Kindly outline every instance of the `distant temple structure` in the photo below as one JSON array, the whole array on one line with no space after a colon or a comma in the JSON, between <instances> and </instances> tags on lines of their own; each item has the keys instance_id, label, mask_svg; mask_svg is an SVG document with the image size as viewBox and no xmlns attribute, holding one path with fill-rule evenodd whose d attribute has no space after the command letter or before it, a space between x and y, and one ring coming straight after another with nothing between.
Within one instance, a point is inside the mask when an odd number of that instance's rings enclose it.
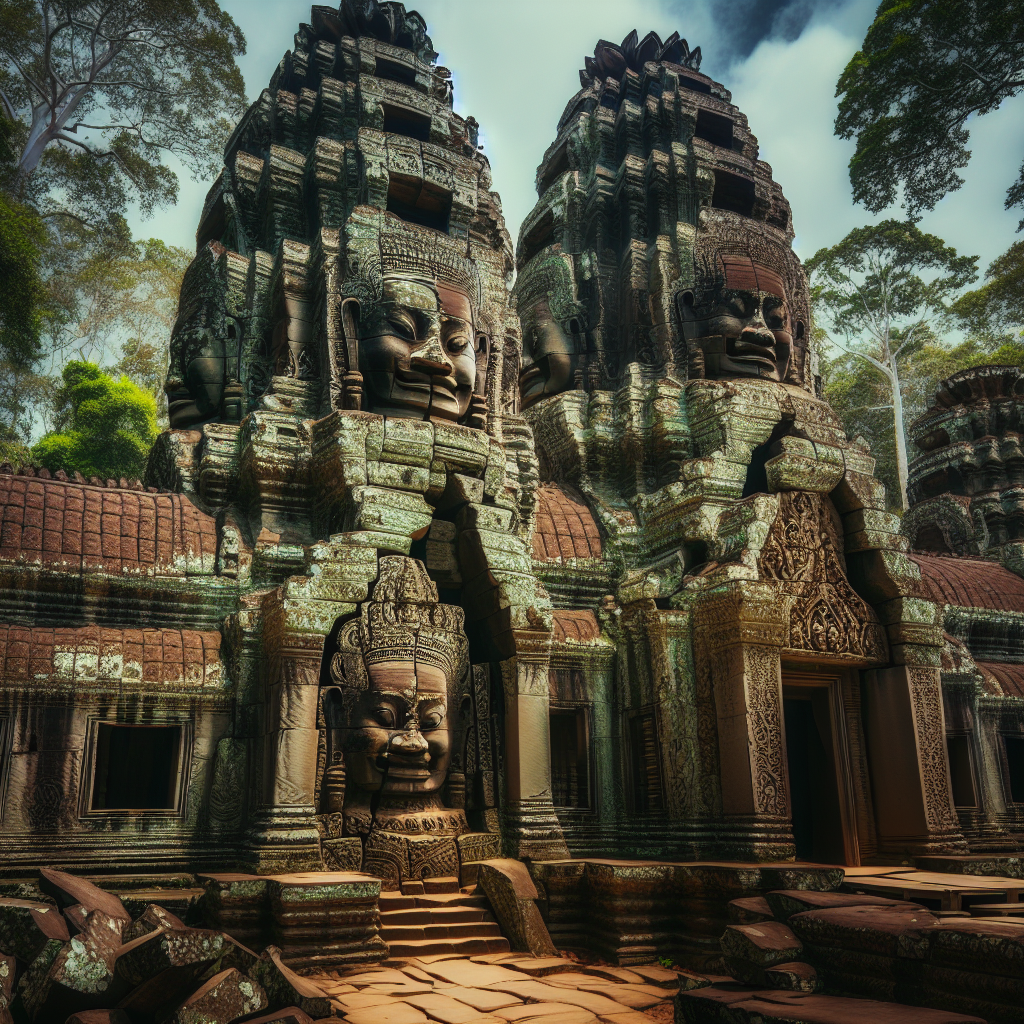
<instances>
[{"instance_id":1,"label":"distant temple structure","mask_svg":"<svg viewBox=\"0 0 1024 1024\"><path fill-rule=\"evenodd\" d=\"M499 857L529 859L537 883L556 894L586 857L860 864L1021 848L1024 829L1024 536L1021 371L983 366L945 381L932 411L913 426L912 507L903 520L888 512L873 460L824 401L810 350L808 283L794 251L791 209L728 90L700 72L700 52L675 35L599 43L537 172L538 200L513 250L474 121L452 112L452 86L419 16L397 3L345 0L339 8L318 7L226 145L223 170L208 194L182 290L166 385L171 425L155 443L144 484L0 467L0 873L16 876L46 862L81 871L367 871L391 891Z\"/></svg>"}]
</instances>

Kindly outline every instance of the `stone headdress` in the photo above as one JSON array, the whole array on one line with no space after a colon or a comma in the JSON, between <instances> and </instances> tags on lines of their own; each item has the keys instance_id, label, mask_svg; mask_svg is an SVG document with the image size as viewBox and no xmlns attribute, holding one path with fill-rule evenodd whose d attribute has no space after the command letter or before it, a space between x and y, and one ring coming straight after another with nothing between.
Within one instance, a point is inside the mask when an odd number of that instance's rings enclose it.
<instances>
[{"instance_id":1,"label":"stone headdress","mask_svg":"<svg viewBox=\"0 0 1024 1024\"><path fill-rule=\"evenodd\" d=\"M461 608L440 603L435 585L421 561L403 556L385 556L380 559L380 572L370 600L363 602L358 613L342 624L337 634L337 648L331 659L330 672L333 681L340 686L347 703L369 686L369 666L382 661L406 661L412 664L429 664L443 671L448 682L449 707L457 707L468 668L468 644L463 628L464 614Z\"/></svg>"}]
</instances>

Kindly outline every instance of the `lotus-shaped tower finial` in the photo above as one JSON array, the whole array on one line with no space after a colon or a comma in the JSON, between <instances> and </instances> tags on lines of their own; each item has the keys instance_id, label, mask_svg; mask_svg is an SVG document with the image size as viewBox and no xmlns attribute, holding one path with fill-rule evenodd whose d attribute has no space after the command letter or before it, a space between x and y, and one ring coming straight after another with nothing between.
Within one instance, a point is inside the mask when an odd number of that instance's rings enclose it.
<instances>
[{"instance_id":1,"label":"lotus-shaped tower finial","mask_svg":"<svg viewBox=\"0 0 1024 1024\"><path fill-rule=\"evenodd\" d=\"M701 57L700 47L690 50L687 41L674 32L664 43L656 32L649 32L642 41L638 41L638 33L634 30L618 45L602 39L595 46L594 56L585 58L585 68L579 71L582 86L586 87L596 80L610 78L621 79L627 69L639 72L647 62L670 62L696 71L700 69Z\"/></svg>"}]
</instances>

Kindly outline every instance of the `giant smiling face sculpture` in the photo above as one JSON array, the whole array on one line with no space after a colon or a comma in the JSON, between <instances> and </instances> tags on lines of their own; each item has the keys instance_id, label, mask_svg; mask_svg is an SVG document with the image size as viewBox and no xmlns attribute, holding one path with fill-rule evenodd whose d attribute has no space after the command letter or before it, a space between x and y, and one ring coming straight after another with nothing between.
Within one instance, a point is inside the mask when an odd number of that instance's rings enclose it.
<instances>
[{"instance_id":1,"label":"giant smiling face sculpture","mask_svg":"<svg viewBox=\"0 0 1024 1024\"><path fill-rule=\"evenodd\" d=\"M711 378L753 377L777 381L785 381L793 356L794 340L803 341L803 324L793 326L783 281L778 272L755 262L750 257L728 255L719 257L719 273L713 285L699 296L691 289L677 293L676 306L683 335L689 347L696 346L703 354L705 375Z\"/></svg>"},{"instance_id":2,"label":"giant smiling face sculpture","mask_svg":"<svg viewBox=\"0 0 1024 1024\"><path fill-rule=\"evenodd\" d=\"M415 418L437 418L456 422L467 417L476 381L476 358L472 307L465 293L445 282L389 273L384 279L380 302L360 305L358 314L359 368L365 383L369 410L387 415Z\"/></svg>"}]
</instances>

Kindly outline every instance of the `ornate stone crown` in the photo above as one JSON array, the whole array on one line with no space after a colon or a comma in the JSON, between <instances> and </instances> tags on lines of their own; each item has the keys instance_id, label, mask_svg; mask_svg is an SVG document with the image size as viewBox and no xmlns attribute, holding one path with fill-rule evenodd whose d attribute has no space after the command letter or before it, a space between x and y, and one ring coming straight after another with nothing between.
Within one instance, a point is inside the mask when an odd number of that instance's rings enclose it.
<instances>
[{"instance_id":1,"label":"ornate stone crown","mask_svg":"<svg viewBox=\"0 0 1024 1024\"><path fill-rule=\"evenodd\" d=\"M466 673L468 646L463 628L464 614L461 608L440 603L435 585L421 561L403 556L385 556L380 559L380 572L370 600L363 603L358 614L342 624L337 636L337 650L331 660L331 677L346 691L360 691L368 686L368 666L378 662L406 661L415 664L429 664L443 671L448 681L449 701L455 700Z\"/></svg>"}]
</instances>

